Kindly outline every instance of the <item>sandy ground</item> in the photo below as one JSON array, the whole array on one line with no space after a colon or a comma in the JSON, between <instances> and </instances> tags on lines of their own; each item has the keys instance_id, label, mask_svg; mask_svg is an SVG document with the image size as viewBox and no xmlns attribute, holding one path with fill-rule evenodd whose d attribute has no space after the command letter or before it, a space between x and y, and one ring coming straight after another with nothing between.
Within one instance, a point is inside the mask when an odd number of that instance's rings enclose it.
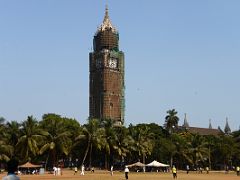
<instances>
[{"instance_id":1,"label":"sandy ground","mask_svg":"<svg viewBox=\"0 0 240 180\"><path fill-rule=\"evenodd\" d=\"M80 176L80 172L76 175L73 174L74 172L70 170L64 170L62 176L53 176L52 174L36 175L21 175L19 176L21 180L56 180L54 179L63 180L72 180L70 179L77 180L125 180L123 172L114 172L114 176L111 176L109 172L105 171L96 171L95 173L85 172L85 176ZM237 175L233 172L226 174L223 172L210 172L209 174L203 173L204 174L199 174L194 172L190 172L190 174L186 174L185 172L178 172L178 180L236 180L240 180L240 176L235 176ZM136 173L130 172L129 175L129 180L172 180L173 178L171 173ZM0 174L0 178L1 178L7 174L5 172L4 174Z\"/></svg>"}]
</instances>

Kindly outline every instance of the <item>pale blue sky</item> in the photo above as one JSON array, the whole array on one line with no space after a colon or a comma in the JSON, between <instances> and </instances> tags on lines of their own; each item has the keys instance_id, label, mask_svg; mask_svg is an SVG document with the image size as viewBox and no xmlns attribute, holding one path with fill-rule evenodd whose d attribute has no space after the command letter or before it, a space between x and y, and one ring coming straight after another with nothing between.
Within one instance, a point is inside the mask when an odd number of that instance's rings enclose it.
<instances>
[{"instance_id":1,"label":"pale blue sky","mask_svg":"<svg viewBox=\"0 0 240 180\"><path fill-rule=\"evenodd\" d=\"M180 118L180 125L183 121L184 113L187 113L189 124L193 126L207 127L211 118L214 129L219 125L223 130L227 116L231 129L238 129L240 123L238 117L240 110L240 60L240 0L234 0L139 0L108 0L110 17L114 25L118 28L120 35L120 48L125 54L126 67L125 71L126 83L126 124L148 123L153 122L163 125L167 110L175 108ZM0 0L0 115L9 121L14 120L21 121L26 119L28 115L32 115L39 120L44 113L55 113L72 118L76 118L81 124L85 123L88 116L89 76L88 57L92 47L93 36L103 19L106 0L26 0L22 1L16 0Z\"/></svg>"}]
</instances>

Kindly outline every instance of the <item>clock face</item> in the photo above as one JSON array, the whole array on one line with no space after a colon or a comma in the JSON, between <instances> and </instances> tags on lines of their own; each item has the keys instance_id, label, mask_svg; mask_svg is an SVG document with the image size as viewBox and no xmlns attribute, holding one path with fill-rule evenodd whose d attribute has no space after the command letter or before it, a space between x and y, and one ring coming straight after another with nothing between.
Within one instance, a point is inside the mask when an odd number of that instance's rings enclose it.
<instances>
[{"instance_id":1,"label":"clock face","mask_svg":"<svg viewBox=\"0 0 240 180\"><path fill-rule=\"evenodd\" d=\"M109 67L112 68L117 68L117 59L115 58L110 58L109 63Z\"/></svg>"}]
</instances>

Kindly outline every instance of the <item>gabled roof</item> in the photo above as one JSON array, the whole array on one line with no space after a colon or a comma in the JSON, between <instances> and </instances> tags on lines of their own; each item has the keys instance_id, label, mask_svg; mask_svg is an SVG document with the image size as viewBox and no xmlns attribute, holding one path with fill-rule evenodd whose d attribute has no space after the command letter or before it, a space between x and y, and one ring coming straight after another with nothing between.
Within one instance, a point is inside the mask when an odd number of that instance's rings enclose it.
<instances>
[{"instance_id":1,"label":"gabled roof","mask_svg":"<svg viewBox=\"0 0 240 180\"><path fill-rule=\"evenodd\" d=\"M35 165L29 162L28 162L24 164L19 166L21 168L38 168L43 166L40 165Z\"/></svg>"},{"instance_id":2,"label":"gabled roof","mask_svg":"<svg viewBox=\"0 0 240 180\"><path fill-rule=\"evenodd\" d=\"M216 136L221 134L221 131L218 129L201 128L199 127L189 127L185 130L188 130L190 133L202 135L216 135Z\"/></svg>"}]
</instances>

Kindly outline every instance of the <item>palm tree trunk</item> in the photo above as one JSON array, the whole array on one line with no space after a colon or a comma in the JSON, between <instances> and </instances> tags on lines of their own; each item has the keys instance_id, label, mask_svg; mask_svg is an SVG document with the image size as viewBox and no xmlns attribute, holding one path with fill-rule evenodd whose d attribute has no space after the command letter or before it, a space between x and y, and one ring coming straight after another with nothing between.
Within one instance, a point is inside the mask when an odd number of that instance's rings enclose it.
<instances>
[{"instance_id":1,"label":"palm tree trunk","mask_svg":"<svg viewBox=\"0 0 240 180\"><path fill-rule=\"evenodd\" d=\"M145 154L144 152L142 156L143 160L143 164L145 164Z\"/></svg>"},{"instance_id":2,"label":"palm tree trunk","mask_svg":"<svg viewBox=\"0 0 240 180\"><path fill-rule=\"evenodd\" d=\"M108 169L108 156L106 151L105 154L105 169Z\"/></svg>"},{"instance_id":3,"label":"palm tree trunk","mask_svg":"<svg viewBox=\"0 0 240 180\"><path fill-rule=\"evenodd\" d=\"M92 167L92 157L91 159L92 153L92 144L91 142L90 149L89 162L89 167Z\"/></svg>"},{"instance_id":4,"label":"palm tree trunk","mask_svg":"<svg viewBox=\"0 0 240 180\"><path fill-rule=\"evenodd\" d=\"M46 169L49 157L50 151L48 151L47 160L46 158L45 167L45 172L46 170Z\"/></svg>"},{"instance_id":5,"label":"palm tree trunk","mask_svg":"<svg viewBox=\"0 0 240 180\"><path fill-rule=\"evenodd\" d=\"M84 157L82 161L82 165L83 165L85 161L89 150L90 144L90 139L89 137L87 147L85 152Z\"/></svg>"},{"instance_id":6,"label":"palm tree trunk","mask_svg":"<svg viewBox=\"0 0 240 180\"><path fill-rule=\"evenodd\" d=\"M209 150L208 154L209 152L208 156L210 157L208 157L209 163L209 167L211 171L211 150L209 145Z\"/></svg>"},{"instance_id":7,"label":"palm tree trunk","mask_svg":"<svg viewBox=\"0 0 240 180\"><path fill-rule=\"evenodd\" d=\"M171 153L170 161L170 165L172 168L173 164L173 155Z\"/></svg>"},{"instance_id":8,"label":"palm tree trunk","mask_svg":"<svg viewBox=\"0 0 240 180\"><path fill-rule=\"evenodd\" d=\"M55 147L52 151L53 157L53 166L56 166L56 152Z\"/></svg>"}]
</instances>

